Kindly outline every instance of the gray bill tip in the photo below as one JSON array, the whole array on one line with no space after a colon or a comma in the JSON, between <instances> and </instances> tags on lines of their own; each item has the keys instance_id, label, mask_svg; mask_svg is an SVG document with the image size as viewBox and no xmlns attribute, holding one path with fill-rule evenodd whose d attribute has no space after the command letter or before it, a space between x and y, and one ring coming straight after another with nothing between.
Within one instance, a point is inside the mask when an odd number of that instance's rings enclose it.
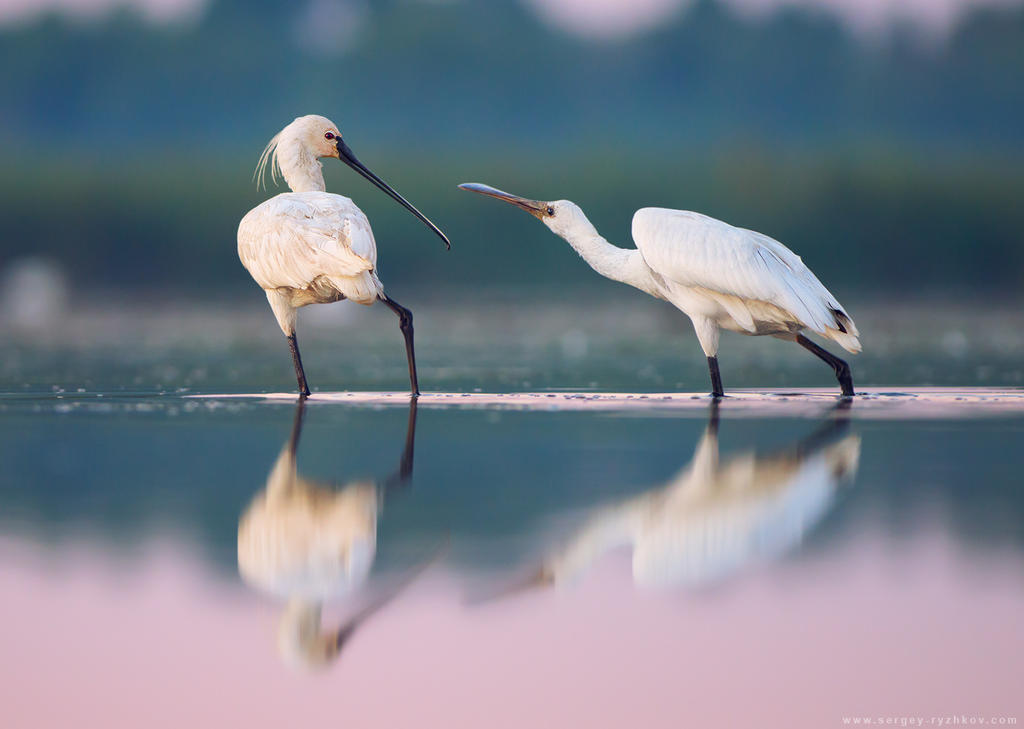
<instances>
[{"instance_id":1,"label":"gray bill tip","mask_svg":"<svg viewBox=\"0 0 1024 729\"><path fill-rule=\"evenodd\" d=\"M469 182L471 183L462 183L457 186L461 189L486 194L497 194L506 196L509 194L498 189L482 183Z\"/></svg>"}]
</instances>

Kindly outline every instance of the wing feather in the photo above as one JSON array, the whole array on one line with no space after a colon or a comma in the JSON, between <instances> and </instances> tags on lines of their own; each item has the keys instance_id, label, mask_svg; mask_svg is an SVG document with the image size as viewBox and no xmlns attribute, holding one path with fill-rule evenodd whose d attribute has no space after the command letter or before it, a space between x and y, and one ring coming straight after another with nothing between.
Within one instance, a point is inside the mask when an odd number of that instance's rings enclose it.
<instances>
[{"instance_id":1,"label":"wing feather","mask_svg":"<svg viewBox=\"0 0 1024 729\"><path fill-rule=\"evenodd\" d=\"M318 277L351 277L374 269L376 264L376 248L371 228L365 216L348 198L327 193L311 192L307 193L285 193L274 197L253 209L241 221L238 232L238 252L243 264L260 286L266 289L285 287L305 289Z\"/></svg>"},{"instance_id":2,"label":"wing feather","mask_svg":"<svg viewBox=\"0 0 1024 729\"><path fill-rule=\"evenodd\" d=\"M789 313L806 327L823 334L828 330L839 332L844 325L853 338L857 335L856 327L843 308L796 254L774 239L754 231L738 228L696 212L644 207L634 215L632 226L633 237L647 264L657 273L667 280L686 287L698 287L721 295L718 299L741 325L749 329L753 324L750 312L729 297L771 304Z\"/></svg>"}]
</instances>

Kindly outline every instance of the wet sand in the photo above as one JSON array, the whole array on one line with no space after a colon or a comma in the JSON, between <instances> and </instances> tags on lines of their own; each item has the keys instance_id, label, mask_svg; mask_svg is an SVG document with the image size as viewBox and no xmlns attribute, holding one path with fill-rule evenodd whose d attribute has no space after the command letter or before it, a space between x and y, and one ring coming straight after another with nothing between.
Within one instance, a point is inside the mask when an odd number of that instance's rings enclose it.
<instances>
[{"instance_id":1,"label":"wet sand","mask_svg":"<svg viewBox=\"0 0 1024 729\"><path fill-rule=\"evenodd\" d=\"M1024 389L927 387L905 388L868 386L849 402L840 398L834 388L732 390L719 402L723 411L753 415L819 415L832 408L840 408L871 417L916 418L933 418L1024 413ZM621 412L656 410L705 411L711 401L709 394L692 392L650 393L565 391L541 391L508 393L465 392L461 393L423 392L417 403L422 407L465 407L551 411L616 411ZM410 394L403 392L343 392L314 392L307 401L310 405L331 403L369 406L406 405ZM289 393L221 394L188 396L203 399L243 399L273 402L294 401L297 395Z\"/></svg>"}]
</instances>

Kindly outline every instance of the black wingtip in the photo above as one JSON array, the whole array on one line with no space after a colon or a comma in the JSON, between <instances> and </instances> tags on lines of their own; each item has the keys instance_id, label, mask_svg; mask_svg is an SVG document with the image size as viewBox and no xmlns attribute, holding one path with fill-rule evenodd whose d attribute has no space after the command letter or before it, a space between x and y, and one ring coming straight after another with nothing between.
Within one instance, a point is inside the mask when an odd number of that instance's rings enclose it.
<instances>
[{"instance_id":1,"label":"black wingtip","mask_svg":"<svg viewBox=\"0 0 1024 729\"><path fill-rule=\"evenodd\" d=\"M828 309L832 313L836 325L840 332L846 334L848 332L844 324L844 320L849 321L849 317L843 311L833 308Z\"/></svg>"}]
</instances>

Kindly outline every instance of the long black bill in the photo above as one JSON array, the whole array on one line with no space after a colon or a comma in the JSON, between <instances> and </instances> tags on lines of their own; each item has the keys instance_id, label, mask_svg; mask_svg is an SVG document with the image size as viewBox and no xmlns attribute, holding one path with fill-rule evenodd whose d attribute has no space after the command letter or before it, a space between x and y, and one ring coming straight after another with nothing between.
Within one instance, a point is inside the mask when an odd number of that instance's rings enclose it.
<instances>
[{"instance_id":1,"label":"long black bill","mask_svg":"<svg viewBox=\"0 0 1024 729\"><path fill-rule=\"evenodd\" d=\"M404 207L425 224L444 241L446 248L450 250L451 246L450 241L444 233L425 216L416 209L413 205L361 163L343 140L339 138L336 144L340 159Z\"/></svg>"}]
</instances>

